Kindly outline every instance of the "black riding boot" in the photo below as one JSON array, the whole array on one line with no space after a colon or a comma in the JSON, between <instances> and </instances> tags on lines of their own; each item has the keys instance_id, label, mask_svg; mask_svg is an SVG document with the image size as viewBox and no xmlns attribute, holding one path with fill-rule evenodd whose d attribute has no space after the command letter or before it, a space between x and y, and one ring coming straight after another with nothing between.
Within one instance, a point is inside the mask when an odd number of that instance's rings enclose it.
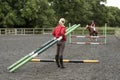
<instances>
[{"instance_id":1,"label":"black riding boot","mask_svg":"<svg viewBox=\"0 0 120 80\"><path fill-rule=\"evenodd\" d=\"M65 68L63 64L63 56L61 54L60 59L60 66L61 68Z\"/></svg>"},{"instance_id":2,"label":"black riding boot","mask_svg":"<svg viewBox=\"0 0 120 80\"><path fill-rule=\"evenodd\" d=\"M60 67L59 60L59 55L55 55L55 58L57 66Z\"/></svg>"}]
</instances>

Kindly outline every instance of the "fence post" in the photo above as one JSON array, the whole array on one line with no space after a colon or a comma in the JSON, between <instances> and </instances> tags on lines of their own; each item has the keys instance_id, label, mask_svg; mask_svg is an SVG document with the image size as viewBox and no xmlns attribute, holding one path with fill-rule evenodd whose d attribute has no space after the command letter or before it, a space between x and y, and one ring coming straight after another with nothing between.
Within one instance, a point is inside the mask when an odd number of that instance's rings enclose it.
<instances>
[{"instance_id":1,"label":"fence post","mask_svg":"<svg viewBox=\"0 0 120 80\"><path fill-rule=\"evenodd\" d=\"M35 28L33 28L33 34L35 34Z\"/></svg>"},{"instance_id":2,"label":"fence post","mask_svg":"<svg viewBox=\"0 0 120 80\"><path fill-rule=\"evenodd\" d=\"M85 35L85 31L86 30L82 29L82 35Z\"/></svg>"},{"instance_id":3,"label":"fence post","mask_svg":"<svg viewBox=\"0 0 120 80\"><path fill-rule=\"evenodd\" d=\"M44 27L42 30L43 35L45 32L44 31Z\"/></svg>"},{"instance_id":4,"label":"fence post","mask_svg":"<svg viewBox=\"0 0 120 80\"><path fill-rule=\"evenodd\" d=\"M15 27L14 31L15 29L15 35L17 35L17 29Z\"/></svg>"},{"instance_id":5,"label":"fence post","mask_svg":"<svg viewBox=\"0 0 120 80\"><path fill-rule=\"evenodd\" d=\"M5 35L7 35L7 27L5 30Z\"/></svg>"}]
</instances>

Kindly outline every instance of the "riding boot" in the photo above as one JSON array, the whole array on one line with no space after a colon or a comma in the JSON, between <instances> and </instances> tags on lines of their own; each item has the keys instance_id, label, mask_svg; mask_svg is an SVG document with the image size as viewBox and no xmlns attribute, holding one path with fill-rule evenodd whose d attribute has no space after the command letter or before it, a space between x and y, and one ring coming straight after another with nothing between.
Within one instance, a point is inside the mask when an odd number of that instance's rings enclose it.
<instances>
[{"instance_id":1,"label":"riding boot","mask_svg":"<svg viewBox=\"0 0 120 80\"><path fill-rule=\"evenodd\" d=\"M65 68L63 64L63 56L61 54L60 59L60 66L61 68Z\"/></svg>"},{"instance_id":2,"label":"riding boot","mask_svg":"<svg viewBox=\"0 0 120 80\"><path fill-rule=\"evenodd\" d=\"M55 58L57 66L60 67L59 60L59 55L55 55Z\"/></svg>"}]
</instances>

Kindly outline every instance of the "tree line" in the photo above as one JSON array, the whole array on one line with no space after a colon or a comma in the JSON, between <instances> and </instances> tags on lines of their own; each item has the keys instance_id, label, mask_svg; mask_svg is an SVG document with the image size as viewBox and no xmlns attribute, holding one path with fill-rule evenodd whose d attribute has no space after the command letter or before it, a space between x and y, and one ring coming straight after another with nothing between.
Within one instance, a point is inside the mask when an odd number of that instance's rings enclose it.
<instances>
[{"instance_id":1,"label":"tree line","mask_svg":"<svg viewBox=\"0 0 120 80\"><path fill-rule=\"evenodd\" d=\"M92 20L94 20L97 26L104 26L105 23L108 23L109 26L114 27L120 27L120 9L116 7L111 7L105 6L106 0L0 0L0 28L40 28L53 27L57 24L59 19L63 16L66 20L66 24L68 27L68 23L77 24L81 24L81 26L85 26L87 23L88 25L90 24ZM103 3L105 4L102 4Z\"/></svg>"}]
</instances>

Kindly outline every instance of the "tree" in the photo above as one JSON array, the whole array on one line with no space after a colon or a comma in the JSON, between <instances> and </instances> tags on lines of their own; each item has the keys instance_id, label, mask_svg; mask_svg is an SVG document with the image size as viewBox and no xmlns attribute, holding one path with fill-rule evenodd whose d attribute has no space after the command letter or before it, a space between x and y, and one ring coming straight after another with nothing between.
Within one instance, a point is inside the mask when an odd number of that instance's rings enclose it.
<instances>
[{"instance_id":1,"label":"tree","mask_svg":"<svg viewBox=\"0 0 120 80\"><path fill-rule=\"evenodd\" d=\"M47 0L16 0L18 1L14 0L2 0L0 4L0 26L5 27L36 27L34 26L39 27L48 26L52 26L54 22L54 19L52 19L54 15L54 13L53 9L51 9L49 5Z\"/></svg>"},{"instance_id":2,"label":"tree","mask_svg":"<svg viewBox=\"0 0 120 80\"><path fill-rule=\"evenodd\" d=\"M49 27L53 27L57 24L59 19L62 17L63 17L68 21L65 21L74 24L81 24L81 26L85 26L86 24L90 24L92 20L94 20L97 26L103 26L104 24L104 23L108 22L109 26L120 26L120 19L119 15L120 13L120 9L119 9L115 7L108 7L104 5L106 4L101 4L101 2L105 3L107 1L105 0L0 0L0 27L7 28L28 28L32 27L30 28ZM68 24L67 22L66 24Z\"/></svg>"},{"instance_id":3,"label":"tree","mask_svg":"<svg viewBox=\"0 0 120 80\"><path fill-rule=\"evenodd\" d=\"M90 23L92 21L90 20L95 20L98 24L99 25L103 25L104 22L105 24L106 18L106 10L105 5L101 5L100 3L102 2L106 2L106 0L49 0L52 4L52 8L53 8L57 17L57 18L64 17L70 22L73 23L81 23L83 26Z\"/></svg>"},{"instance_id":4,"label":"tree","mask_svg":"<svg viewBox=\"0 0 120 80\"><path fill-rule=\"evenodd\" d=\"M119 9L115 7L107 7L108 9L108 25L114 27L118 26L117 27L119 26L120 28L120 18L119 13L120 15L120 9Z\"/></svg>"}]
</instances>

